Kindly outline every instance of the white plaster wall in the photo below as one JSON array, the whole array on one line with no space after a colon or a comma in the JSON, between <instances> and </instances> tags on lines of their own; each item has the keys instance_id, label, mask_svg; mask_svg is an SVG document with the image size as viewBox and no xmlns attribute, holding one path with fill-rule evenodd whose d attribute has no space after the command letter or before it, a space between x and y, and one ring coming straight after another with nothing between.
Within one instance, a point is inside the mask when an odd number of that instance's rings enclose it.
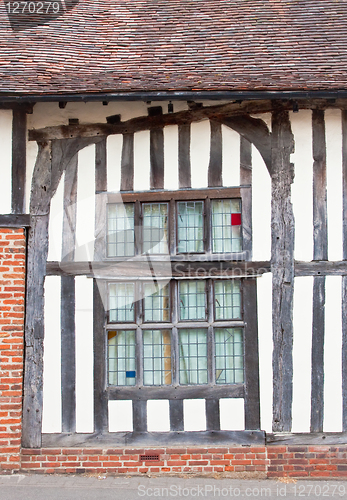
<instances>
[{"instance_id":1,"label":"white plaster wall","mask_svg":"<svg viewBox=\"0 0 347 500\"><path fill-rule=\"evenodd\" d=\"M239 134L228 127L222 125L223 164L222 168L223 186L240 186L240 138Z\"/></svg>"},{"instance_id":2,"label":"white plaster wall","mask_svg":"<svg viewBox=\"0 0 347 500\"><path fill-rule=\"evenodd\" d=\"M166 432L170 431L169 403L169 400L149 400L147 403L147 424L149 432Z\"/></svg>"},{"instance_id":3,"label":"white plaster wall","mask_svg":"<svg viewBox=\"0 0 347 500\"><path fill-rule=\"evenodd\" d=\"M272 352L273 348L272 333L272 315L271 311L272 289L272 275L269 273L257 278L258 319L259 355L260 398L261 424L261 429L271 433L272 430Z\"/></svg>"},{"instance_id":4,"label":"white plaster wall","mask_svg":"<svg viewBox=\"0 0 347 500\"><path fill-rule=\"evenodd\" d=\"M43 360L44 364L43 381L43 421L42 426L43 432L50 433L60 433L62 424L61 417L61 334L60 311L60 297L61 281L60 277L50 276L45 278L45 326L44 349L44 355Z\"/></svg>"},{"instance_id":5,"label":"white plaster wall","mask_svg":"<svg viewBox=\"0 0 347 500\"><path fill-rule=\"evenodd\" d=\"M220 426L221 430L245 430L244 404L244 399L240 398L224 398L220 400Z\"/></svg>"},{"instance_id":6,"label":"white plaster wall","mask_svg":"<svg viewBox=\"0 0 347 500\"><path fill-rule=\"evenodd\" d=\"M292 427L293 432L309 432L310 428L311 398L311 355L312 333L312 310L313 288L313 277L297 277L294 281L294 299L293 322L293 397L292 416L293 420Z\"/></svg>"},{"instance_id":7,"label":"white plaster wall","mask_svg":"<svg viewBox=\"0 0 347 500\"><path fill-rule=\"evenodd\" d=\"M118 400L116 401L109 401L108 406L109 432L133 432L133 426L132 421L133 417L132 410L132 400Z\"/></svg>"},{"instance_id":8,"label":"white plaster wall","mask_svg":"<svg viewBox=\"0 0 347 500\"><path fill-rule=\"evenodd\" d=\"M107 138L107 188L108 192L117 192L120 190L121 174L121 159L122 155L123 135L114 135Z\"/></svg>"},{"instance_id":9,"label":"white plaster wall","mask_svg":"<svg viewBox=\"0 0 347 500\"><path fill-rule=\"evenodd\" d=\"M325 112L326 133L327 153L327 202L328 224L328 260L342 260L343 256L343 239L342 185L342 131L341 110L330 109Z\"/></svg>"},{"instance_id":10,"label":"white plaster wall","mask_svg":"<svg viewBox=\"0 0 347 500\"><path fill-rule=\"evenodd\" d=\"M302 110L297 113L290 113L291 124L295 142L295 152L291 156L291 161L294 163L295 173L294 181L292 187L292 197L293 209L295 220L295 256L296 260L311 261L313 257L313 168L312 145L312 112L309 110Z\"/></svg>"},{"instance_id":11,"label":"white plaster wall","mask_svg":"<svg viewBox=\"0 0 347 500\"><path fill-rule=\"evenodd\" d=\"M134 134L134 191L145 191L150 189L150 131L143 131Z\"/></svg>"},{"instance_id":12,"label":"white plaster wall","mask_svg":"<svg viewBox=\"0 0 347 500\"><path fill-rule=\"evenodd\" d=\"M183 401L184 431L197 431L206 430L206 416L205 399L187 399Z\"/></svg>"},{"instance_id":13,"label":"white plaster wall","mask_svg":"<svg viewBox=\"0 0 347 500\"><path fill-rule=\"evenodd\" d=\"M11 180L12 154L12 111L4 110L0 110L0 149L1 153L0 168L1 175L0 200L0 214L7 214L11 213L11 189L12 191Z\"/></svg>"},{"instance_id":14,"label":"white plaster wall","mask_svg":"<svg viewBox=\"0 0 347 500\"><path fill-rule=\"evenodd\" d=\"M174 125L172 126L164 127L164 188L170 190L176 190L179 188L178 173L178 126Z\"/></svg>"},{"instance_id":15,"label":"white plaster wall","mask_svg":"<svg viewBox=\"0 0 347 500\"><path fill-rule=\"evenodd\" d=\"M92 261L94 253L94 236L95 204L95 146L91 145L78 152L78 170L77 193L77 211L76 234L76 242L75 261Z\"/></svg>"},{"instance_id":16,"label":"white plaster wall","mask_svg":"<svg viewBox=\"0 0 347 500\"><path fill-rule=\"evenodd\" d=\"M324 353L324 415L323 430L326 432L338 432L342 431L342 362L341 358L342 342L342 325L341 302L341 276L327 276L326 281L325 332Z\"/></svg>"},{"instance_id":17,"label":"white plaster wall","mask_svg":"<svg viewBox=\"0 0 347 500\"><path fill-rule=\"evenodd\" d=\"M253 230L253 260L257 261L270 260L271 256L271 180L265 164L260 154L256 148L252 145L252 208Z\"/></svg>"},{"instance_id":18,"label":"white plaster wall","mask_svg":"<svg viewBox=\"0 0 347 500\"><path fill-rule=\"evenodd\" d=\"M210 123L207 119L203 121L191 124L191 146L190 150L191 158L191 182L192 188L204 188L208 186L208 168L210 156L210 144L211 136Z\"/></svg>"},{"instance_id":19,"label":"white plaster wall","mask_svg":"<svg viewBox=\"0 0 347 500\"><path fill-rule=\"evenodd\" d=\"M82 276L75 278L76 302L75 320L76 336L76 432L93 432L93 392L94 388L93 381L93 280Z\"/></svg>"}]
</instances>

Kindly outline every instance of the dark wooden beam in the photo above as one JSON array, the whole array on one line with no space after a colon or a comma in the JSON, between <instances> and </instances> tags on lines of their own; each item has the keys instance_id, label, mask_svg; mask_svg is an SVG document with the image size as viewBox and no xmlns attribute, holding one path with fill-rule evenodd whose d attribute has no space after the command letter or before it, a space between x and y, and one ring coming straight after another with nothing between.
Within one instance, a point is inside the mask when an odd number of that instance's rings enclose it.
<instances>
[{"instance_id":1,"label":"dark wooden beam","mask_svg":"<svg viewBox=\"0 0 347 500\"><path fill-rule=\"evenodd\" d=\"M222 178L222 162L223 158L222 143L222 133L221 124L217 122L211 120L210 123L211 132L210 149L210 158L208 170L208 187L219 187L223 185Z\"/></svg>"},{"instance_id":2,"label":"dark wooden beam","mask_svg":"<svg viewBox=\"0 0 347 500\"><path fill-rule=\"evenodd\" d=\"M105 222L107 219L106 209L107 197L106 193L107 191L107 140L105 138L95 145L95 214L94 237L95 237L94 244L94 260L97 261L102 260L106 256L105 241Z\"/></svg>"},{"instance_id":3,"label":"dark wooden beam","mask_svg":"<svg viewBox=\"0 0 347 500\"><path fill-rule=\"evenodd\" d=\"M75 280L74 276L62 276L61 279L61 377L62 399L62 432L75 432L76 428L76 410L75 377L76 377L75 358Z\"/></svg>"},{"instance_id":4,"label":"dark wooden beam","mask_svg":"<svg viewBox=\"0 0 347 500\"><path fill-rule=\"evenodd\" d=\"M123 142L121 164L121 191L133 191L134 185L134 133L123 134Z\"/></svg>"},{"instance_id":5,"label":"dark wooden beam","mask_svg":"<svg viewBox=\"0 0 347 500\"><path fill-rule=\"evenodd\" d=\"M315 445L331 446L345 445L347 441L347 433L312 433L280 433L266 434L266 444L269 445L279 445L277 446L286 445L298 446ZM269 448L269 452L271 453L271 448Z\"/></svg>"},{"instance_id":6,"label":"dark wooden beam","mask_svg":"<svg viewBox=\"0 0 347 500\"><path fill-rule=\"evenodd\" d=\"M18 108L13 110L12 131L12 213L17 214L22 214L26 212L25 201L26 167L26 152L27 130L27 123L26 108Z\"/></svg>"},{"instance_id":7,"label":"dark wooden beam","mask_svg":"<svg viewBox=\"0 0 347 500\"><path fill-rule=\"evenodd\" d=\"M156 128L151 128L150 131L150 189L164 189L164 136L163 127L158 127ZM149 117L153 117L162 116L162 107L153 107L148 109Z\"/></svg>"},{"instance_id":8,"label":"dark wooden beam","mask_svg":"<svg viewBox=\"0 0 347 500\"><path fill-rule=\"evenodd\" d=\"M294 149L294 142L288 112L275 102L272 117L272 149L271 168L272 190L271 213L272 240L271 267L273 276L272 283L272 291L273 361L273 430L290 432L292 422L292 400L293 366L292 352L293 340L293 302L294 280L294 218L291 200L291 186L294 176L294 167L290 162L290 155Z\"/></svg>"},{"instance_id":9,"label":"dark wooden beam","mask_svg":"<svg viewBox=\"0 0 347 500\"><path fill-rule=\"evenodd\" d=\"M342 277L342 386L343 408L343 431L347 433L347 274ZM345 109L342 113L342 161L343 179L342 183L343 187L343 258L347 267L347 112Z\"/></svg>"},{"instance_id":10,"label":"dark wooden beam","mask_svg":"<svg viewBox=\"0 0 347 500\"><path fill-rule=\"evenodd\" d=\"M30 216L29 214L6 214L4 215L0 215L0 227L7 228L15 228L30 227L31 223Z\"/></svg>"},{"instance_id":11,"label":"dark wooden beam","mask_svg":"<svg viewBox=\"0 0 347 500\"><path fill-rule=\"evenodd\" d=\"M183 406L183 400L179 400L175 399L173 400L169 400L170 422L170 431L184 431L184 427Z\"/></svg>"},{"instance_id":12,"label":"dark wooden beam","mask_svg":"<svg viewBox=\"0 0 347 500\"><path fill-rule=\"evenodd\" d=\"M191 431L189 432L140 432L136 433L122 432L102 434L45 434L43 437L43 445L45 448L98 447L102 446L111 447L117 446L121 447L126 446L153 446L153 442L157 446L181 446L185 445L194 446L208 446L213 447L221 445L226 446L240 445L249 446L265 446L265 431Z\"/></svg>"},{"instance_id":13,"label":"dark wooden beam","mask_svg":"<svg viewBox=\"0 0 347 500\"><path fill-rule=\"evenodd\" d=\"M108 430L108 406L106 388L107 384L106 377L106 347L105 332L104 328L105 324L106 316L102 298L104 298L105 291L105 287L103 283L97 282L94 278L93 283L93 345L94 367L94 431L98 433Z\"/></svg>"},{"instance_id":14,"label":"dark wooden beam","mask_svg":"<svg viewBox=\"0 0 347 500\"><path fill-rule=\"evenodd\" d=\"M256 279L245 279L242 286L243 292L243 302L245 326L244 328L245 376L245 396L244 400L245 410L245 429L248 430L260 429L260 409L259 374L258 330L257 309L257 286Z\"/></svg>"},{"instance_id":15,"label":"dark wooden beam","mask_svg":"<svg viewBox=\"0 0 347 500\"><path fill-rule=\"evenodd\" d=\"M207 399L205 400L206 408L206 430L209 431L219 431L220 429L220 410L219 399L213 398L215 399Z\"/></svg>"},{"instance_id":16,"label":"dark wooden beam","mask_svg":"<svg viewBox=\"0 0 347 500\"><path fill-rule=\"evenodd\" d=\"M147 433L147 401L143 400L132 400L133 416L133 433Z\"/></svg>"},{"instance_id":17,"label":"dark wooden beam","mask_svg":"<svg viewBox=\"0 0 347 500\"><path fill-rule=\"evenodd\" d=\"M326 179L326 139L325 130L324 111L320 110L312 110L312 147L314 163L313 164L313 222L314 260L328 260L327 220L327 202ZM325 319L325 276L315 276L313 287L313 308L312 341L311 388L311 419L310 428L311 432L323 432L324 404L324 341Z\"/></svg>"},{"instance_id":18,"label":"dark wooden beam","mask_svg":"<svg viewBox=\"0 0 347 500\"><path fill-rule=\"evenodd\" d=\"M323 432L324 402L324 340L325 318L325 276L314 277L313 292L313 314L312 329L311 376L311 421L310 428L311 432Z\"/></svg>"},{"instance_id":19,"label":"dark wooden beam","mask_svg":"<svg viewBox=\"0 0 347 500\"><path fill-rule=\"evenodd\" d=\"M176 200L198 200L212 198L210 199L236 198L241 196L241 188L237 187L230 188L215 188L191 190L187 189L174 191L159 190L131 193L122 193L121 195L123 203L138 201L166 201L168 202L173 199ZM119 194L108 193L108 202L119 202Z\"/></svg>"},{"instance_id":20,"label":"dark wooden beam","mask_svg":"<svg viewBox=\"0 0 347 500\"><path fill-rule=\"evenodd\" d=\"M179 189L191 188L191 161L190 156L191 134L191 126L189 122L188 124L178 125L178 158L179 180Z\"/></svg>"},{"instance_id":21,"label":"dark wooden beam","mask_svg":"<svg viewBox=\"0 0 347 500\"><path fill-rule=\"evenodd\" d=\"M246 253L246 260L252 261L252 144L242 136L240 136L240 182L241 186L245 185L250 187L241 189L242 205L242 227L243 249Z\"/></svg>"}]
</instances>

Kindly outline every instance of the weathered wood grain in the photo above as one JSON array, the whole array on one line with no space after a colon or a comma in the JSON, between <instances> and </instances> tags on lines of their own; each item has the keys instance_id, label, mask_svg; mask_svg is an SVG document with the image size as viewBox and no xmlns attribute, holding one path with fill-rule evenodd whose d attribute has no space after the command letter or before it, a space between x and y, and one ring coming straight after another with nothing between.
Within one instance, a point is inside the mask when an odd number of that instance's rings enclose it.
<instances>
[{"instance_id":1,"label":"weathered wood grain","mask_svg":"<svg viewBox=\"0 0 347 500\"><path fill-rule=\"evenodd\" d=\"M314 232L313 236L314 242L314 260L328 260L327 218L327 201L326 166L326 143L325 130L324 111L314 109L312 112L312 146L314 163L313 164L313 222Z\"/></svg>"},{"instance_id":2,"label":"weathered wood grain","mask_svg":"<svg viewBox=\"0 0 347 500\"><path fill-rule=\"evenodd\" d=\"M220 385L216 386L211 385L191 386L173 386L153 387L145 386L140 388L135 386L131 387L108 387L108 396L110 400L119 400L123 399L138 400L161 399L175 399L179 400L188 399L212 399L226 397L239 398L243 398L245 393L243 384L235 384L228 386Z\"/></svg>"},{"instance_id":3,"label":"weathered wood grain","mask_svg":"<svg viewBox=\"0 0 347 500\"><path fill-rule=\"evenodd\" d=\"M61 262L70 262L74 261L75 254L76 236L77 205L77 182L78 160L78 155L76 154L72 159L66 169L64 181L64 198L63 205L64 209L63 218L62 251Z\"/></svg>"},{"instance_id":4,"label":"weathered wood grain","mask_svg":"<svg viewBox=\"0 0 347 500\"><path fill-rule=\"evenodd\" d=\"M72 276L62 276L61 279L61 383L62 405L62 432L75 432L76 428L76 398L75 381L76 377L75 354L76 350L75 345L75 278Z\"/></svg>"},{"instance_id":5,"label":"weathered wood grain","mask_svg":"<svg viewBox=\"0 0 347 500\"><path fill-rule=\"evenodd\" d=\"M184 431L183 408L183 400L169 400L170 423L170 431Z\"/></svg>"},{"instance_id":6,"label":"weathered wood grain","mask_svg":"<svg viewBox=\"0 0 347 500\"><path fill-rule=\"evenodd\" d=\"M133 191L134 185L134 133L129 133L127 134L123 134L122 159L121 157L121 191Z\"/></svg>"},{"instance_id":7,"label":"weathered wood grain","mask_svg":"<svg viewBox=\"0 0 347 500\"><path fill-rule=\"evenodd\" d=\"M347 275L347 261L317 261L305 262L295 261L295 276L320 276L335 275L333 276Z\"/></svg>"},{"instance_id":8,"label":"weathered wood grain","mask_svg":"<svg viewBox=\"0 0 347 500\"><path fill-rule=\"evenodd\" d=\"M183 445L216 446L220 445L229 446L235 445L256 446L265 446L265 435L264 431L195 431L185 432L147 432L133 433L125 432L101 434L45 434L43 437L43 447L50 447L68 448L73 447L96 447L105 446L109 447L120 446L153 446L153 443L158 446L168 446Z\"/></svg>"},{"instance_id":9,"label":"weathered wood grain","mask_svg":"<svg viewBox=\"0 0 347 500\"><path fill-rule=\"evenodd\" d=\"M223 117L220 121L225 125L236 131L251 143L253 143L261 155L271 176L272 166L271 134L266 124L262 119L244 115L245 116Z\"/></svg>"},{"instance_id":10,"label":"weathered wood grain","mask_svg":"<svg viewBox=\"0 0 347 500\"><path fill-rule=\"evenodd\" d=\"M94 279L93 282L93 331L94 387L94 431L98 433L108 429L108 408L106 386L107 385L106 378L106 343L104 326L106 318L105 311L103 304L103 300L106 292L104 283L98 282Z\"/></svg>"},{"instance_id":11,"label":"weathered wood grain","mask_svg":"<svg viewBox=\"0 0 347 500\"><path fill-rule=\"evenodd\" d=\"M242 231L243 249L246 253L246 260L252 261L252 146L250 142L242 136L240 136L240 182L241 186L249 186L249 187L241 188L242 206Z\"/></svg>"},{"instance_id":12,"label":"weathered wood grain","mask_svg":"<svg viewBox=\"0 0 347 500\"><path fill-rule=\"evenodd\" d=\"M25 107L20 107L13 110L12 117L12 185L12 213L17 214L22 214L26 212L25 203L26 166L26 151L27 129L27 119Z\"/></svg>"},{"instance_id":13,"label":"weathered wood grain","mask_svg":"<svg viewBox=\"0 0 347 500\"><path fill-rule=\"evenodd\" d=\"M244 319L245 323L244 330L244 337L245 389L245 396L244 400L245 410L245 429L248 430L260 429L260 400L259 377L259 361L258 338L257 300L257 286L256 279L249 278L244 280L242 285L243 297Z\"/></svg>"},{"instance_id":14,"label":"weathered wood grain","mask_svg":"<svg viewBox=\"0 0 347 500\"><path fill-rule=\"evenodd\" d=\"M172 260L171 265L171 273L167 261L150 259L155 263L155 271L157 279L161 277L166 278L171 276L177 278L182 278L188 276L193 276L205 278L208 276L237 277L257 275L261 275L271 270L269 261L260 262L230 261L207 261L191 260L184 261L176 260ZM88 262L80 262L66 263L62 266L60 262L47 262L46 270L46 274L59 276L66 275L78 275L95 276L106 279L108 276L110 279L123 278L148 278L152 277L152 272L145 259L139 258L138 260L128 261L126 260L102 262L98 261Z\"/></svg>"},{"instance_id":15,"label":"weathered wood grain","mask_svg":"<svg viewBox=\"0 0 347 500\"><path fill-rule=\"evenodd\" d=\"M273 276L272 285L272 293L273 359L273 431L290 431L292 420L292 399L293 365L292 353L293 339L293 301L294 279L294 218L291 200L291 186L294 176L294 169L290 161L290 155L294 149L294 142L288 112L284 110L275 101L272 116L272 165L271 170L272 190L271 213L272 246L271 255L271 268Z\"/></svg>"},{"instance_id":16,"label":"weathered wood grain","mask_svg":"<svg viewBox=\"0 0 347 500\"><path fill-rule=\"evenodd\" d=\"M13 228L30 227L31 223L30 216L29 214L6 214L4 215L0 215L0 227L9 228Z\"/></svg>"},{"instance_id":17,"label":"weathered wood grain","mask_svg":"<svg viewBox=\"0 0 347 500\"><path fill-rule=\"evenodd\" d=\"M220 410L219 399L213 398L215 399L207 399L205 400L206 408L206 430L209 431L219 431L220 429Z\"/></svg>"},{"instance_id":18,"label":"weathered wood grain","mask_svg":"<svg viewBox=\"0 0 347 500\"><path fill-rule=\"evenodd\" d=\"M311 419L310 428L311 432L323 432L324 402L324 340L325 318L325 276L314 277L313 292L313 309L312 332L312 352L311 356L312 360L311 377Z\"/></svg>"},{"instance_id":19,"label":"weathered wood grain","mask_svg":"<svg viewBox=\"0 0 347 500\"><path fill-rule=\"evenodd\" d=\"M179 189L191 188L191 164L190 155L191 133L191 125L189 122L188 124L178 125L178 158L179 180Z\"/></svg>"},{"instance_id":20,"label":"weathered wood grain","mask_svg":"<svg viewBox=\"0 0 347 500\"><path fill-rule=\"evenodd\" d=\"M150 189L164 189L164 136L163 127L150 128ZM151 118L159 116L162 116L162 107L153 107L148 109L149 117Z\"/></svg>"},{"instance_id":21,"label":"weathered wood grain","mask_svg":"<svg viewBox=\"0 0 347 500\"><path fill-rule=\"evenodd\" d=\"M310 445L322 445L326 446L335 445L345 445L347 441L347 433L344 432L340 433L315 433L280 433L266 434L266 444L287 445L297 445L301 446Z\"/></svg>"},{"instance_id":22,"label":"weathered wood grain","mask_svg":"<svg viewBox=\"0 0 347 500\"><path fill-rule=\"evenodd\" d=\"M147 402L144 400L132 400L133 416L133 433L147 433Z\"/></svg>"},{"instance_id":23,"label":"weathered wood grain","mask_svg":"<svg viewBox=\"0 0 347 500\"><path fill-rule=\"evenodd\" d=\"M123 202L146 201L170 201L171 199L178 200L196 200L210 198L210 199L236 198L241 196L241 188L237 187L231 188L217 188L186 190L181 189L176 191L157 190L133 193L122 193L122 198ZM119 194L109 193L108 200L110 203L119 201Z\"/></svg>"},{"instance_id":24,"label":"weathered wood grain","mask_svg":"<svg viewBox=\"0 0 347 500\"><path fill-rule=\"evenodd\" d=\"M222 144L222 131L221 124L217 122L211 120L210 123L211 134L210 145L210 158L208 170L208 187L219 187L223 185L222 176L222 161L223 157Z\"/></svg>"},{"instance_id":25,"label":"weathered wood grain","mask_svg":"<svg viewBox=\"0 0 347 500\"><path fill-rule=\"evenodd\" d=\"M95 215L94 238L94 260L99 261L106 257L106 227L107 213L106 215L107 207L106 208L107 200L107 160L106 139L104 139L95 145Z\"/></svg>"}]
</instances>

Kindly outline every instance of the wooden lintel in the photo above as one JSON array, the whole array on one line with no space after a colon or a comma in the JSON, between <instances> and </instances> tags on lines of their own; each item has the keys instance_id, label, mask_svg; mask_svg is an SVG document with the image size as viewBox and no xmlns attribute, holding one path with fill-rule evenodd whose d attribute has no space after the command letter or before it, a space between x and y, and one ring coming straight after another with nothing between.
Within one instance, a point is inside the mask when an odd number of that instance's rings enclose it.
<instances>
[{"instance_id":1,"label":"wooden lintel","mask_svg":"<svg viewBox=\"0 0 347 500\"><path fill-rule=\"evenodd\" d=\"M188 445L192 446L196 445L201 446L219 446L246 445L265 446L265 432L254 430L252 431L217 431L153 432L124 432L101 434L43 434L43 447L47 448L52 447L62 448L79 447L99 447L104 445L108 448L122 446L153 446L153 442L157 446L176 446Z\"/></svg>"},{"instance_id":2,"label":"wooden lintel","mask_svg":"<svg viewBox=\"0 0 347 500\"><path fill-rule=\"evenodd\" d=\"M316 432L308 433L292 433L283 432L279 433L274 433L266 434L266 445L297 445L301 446L310 445L322 445L326 446L333 445L345 445L347 441L347 432L335 433L320 433Z\"/></svg>"},{"instance_id":3,"label":"wooden lintel","mask_svg":"<svg viewBox=\"0 0 347 500\"><path fill-rule=\"evenodd\" d=\"M15 228L30 227L31 223L30 215L28 214L6 214L4 215L0 215L0 227L7 228Z\"/></svg>"}]
</instances>

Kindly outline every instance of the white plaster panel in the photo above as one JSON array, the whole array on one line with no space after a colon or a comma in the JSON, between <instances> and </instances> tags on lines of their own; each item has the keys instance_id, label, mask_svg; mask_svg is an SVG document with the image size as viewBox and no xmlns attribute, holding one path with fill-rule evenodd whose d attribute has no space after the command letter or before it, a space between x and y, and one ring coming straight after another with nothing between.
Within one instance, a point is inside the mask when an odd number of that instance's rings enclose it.
<instances>
[{"instance_id":1,"label":"white plaster panel","mask_svg":"<svg viewBox=\"0 0 347 500\"><path fill-rule=\"evenodd\" d=\"M258 320L259 354L260 397L261 429L271 433L272 430L272 393L273 389L272 382L272 353L273 349L272 332L272 274L268 273L257 279Z\"/></svg>"},{"instance_id":2,"label":"white plaster panel","mask_svg":"<svg viewBox=\"0 0 347 500\"><path fill-rule=\"evenodd\" d=\"M38 146L36 142L32 141L27 141L27 149L26 151L27 155L26 178L26 194L25 198L26 206L26 212L29 213L30 211L30 206L31 186L34 169L38 152Z\"/></svg>"},{"instance_id":3,"label":"white plaster panel","mask_svg":"<svg viewBox=\"0 0 347 500\"><path fill-rule=\"evenodd\" d=\"M176 190L179 188L178 177L178 126L174 125L175 126L169 126L164 128L164 188L170 190Z\"/></svg>"},{"instance_id":4,"label":"white plaster panel","mask_svg":"<svg viewBox=\"0 0 347 500\"><path fill-rule=\"evenodd\" d=\"M64 174L63 174L55 194L52 199L51 203L49 225L49 242L48 261L61 261L62 245L63 212L64 184Z\"/></svg>"},{"instance_id":5,"label":"white plaster panel","mask_svg":"<svg viewBox=\"0 0 347 500\"><path fill-rule=\"evenodd\" d=\"M134 134L134 191L144 191L150 189L150 131L143 131Z\"/></svg>"},{"instance_id":6,"label":"white plaster panel","mask_svg":"<svg viewBox=\"0 0 347 500\"><path fill-rule=\"evenodd\" d=\"M190 150L191 156L191 180L192 188L206 188L208 185L208 169L210 158L210 149L211 133L209 120L206 120L191 124L191 146Z\"/></svg>"},{"instance_id":7,"label":"white plaster panel","mask_svg":"<svg viewBox=\"0 0 347 500\"><path fill-rule=\"evenodd\" d=\"M60 305L61 301L60 297L61 283L60 277L54 276L48 276L45 280L45 326L44 349L43 364L44 362L43 379L43 416L42 429L44 433L60 433L62 424L61 417L61 338Z\"/></svg>"},{"instance_id":8,"label":"white plaster panel","mask_svg":"<svg viewBox=\"0 0 347 500\"><path fill-rule=\"evenodd\" d=\"M222 125L223 156L223 163L222 172L223 182L223 186L240 186L240 137L238 133L226 126Z\"/></svg>"},{"instance_id":9,"label":"white plaster panel","mask_svg":"<svg viewBox=\"0 0 347 500\"><path fill-rule=\"evenodd\" d=\"M75 314L76 356L76 431L85 433L89 432L93 432L93 389L94 391L93 382L93 280L82 276L75 278L76 308Z\"/></svg>"},{"instance_id":10,"label":"white plaster panel","mask_svg":"<svg viewBox=\"0 0 347 500\"><path fill-rule=\"evenodd\" d=\"M149 432L166 432L170 431L169 403L169 400L148 400L147 405L147 426Z\"/></svg>"},{"instance_id":11,"label":"white plaster panel","mask_svg":"<svg viewBox=\"0 0 347 500\"><path fill-rule=\"evenodd\" d=\"M116 192L120 191L121 175L121 159L122 155L123 135L112 135L107 138L107 190L110 192Z\"/></svg>"},{"instance_id":12,"label":"white plaster panel","mask_svg":"<svg viewBox=\"0 0 347 500\"><path fill-rule=\"evenodd\" d=\"M0 141L1 161L0 165L1 175L1 179L0 213L5 214L11 213L11 193L12 189L11 182L12 154L12 111L4 110L0 110Z\"/></svg>"},{"instance_id":13,"label":"white plaster panel","mask_svg":"<svg viewBox=\"0 0 347 500\"><path fill-rule=\"evenodd\" d=\"M293 321L293 383L292 432L310 432L311 397L311 359L312 337L312 310L313 288L313 277L297 277L294 281L294 298Z\"/></svg>"},{"instance_id":14,"label":"white plaster panel","mask_svg":"<svg viewBox=\"0 0 347 500\"><path fill-rule=\"evenodd\" d=\"M313 170L312 143L312 112L309 110L301 110L297 113L290 112L291 124L295 142L295 153L291 155L291 160L294 164L295 170L295 176L292 188L292 201L295 220L295 256L296 260L311 261L313 257Z\"/></svg>"},{"instance_id":15,"label":"white plaster panel","mask_svg":"<svg viewBox=\"0 0 347 500\"><path fill-rule=\"evenodd\" d=\"M341 110L327 109L325 113L327 154L327 202L328 224L328 260L342 260L343 256L343 244L342 189L342 129Z\"/></svg>"},{"instance_id":16,"label":"white plaster panel","mask_svg":"<svg viewBox=\"0 0 347 500\"><path fill-rule=\"evenodd\" d=\"M75 261L92 261L94 249L94 230L95 208L95 145L91 145L81 150L78 154L78 171L77 194L77 211L76 234L76 244Z\"/></svg>"},{"instance_id":17,"label":"white plaster panel","mask_svg":"<svg viewBox=\"0 0 347 500\"><path fill-rule=\"evenodd\" d=\"M341 291L341 276L326 276L326 283L325 327L324 356L324 417L323 428L324 432L342 432L342 362L341 358L342 346L342 332Z\"/></svg>"},{"instance_id":18,"label":"white plaster panel","mask_svg":"<svg viewBox=\"0 0 347 500\"><path fill-rule=\"evenodd\" d=\"M184 427L184 431L197 431L206 430L206 416L205 399L193 399L189 400L187 399L183 401Z\"/></svg>"},{"instance_id":19,"label":"white plaster panel","mask_svg":"<svg viewBox=\"0 0 347 500\"><path fill-rule=\"evenodd\" d=\"M224 398L220 400L220 426L221 430L245 430L244 404L244 399L240 398Z\"/></svg>"},{"instance_id":20,"label":"white plaster panel","mask_svg":"<svg viewBox=\"0 0 347 500\"><path fill-rule=\"evenodd\" d=\"M271 254L271 180L265 164L257 149L252 145L252 207L253 229L253 260L257 261L270 260Z\"/></svg>"},{"instance_id":21,"label":"white plaster panel","mask_svg":"<svg viewBox=\"0 0 347 500\"><path fill-rule=\"evenodd\" d=\"M132 400L117 400L115 401L109 401L108 406L109 428L109 432L133 432L133 425Z\"/></svg>"}]
</instances>

